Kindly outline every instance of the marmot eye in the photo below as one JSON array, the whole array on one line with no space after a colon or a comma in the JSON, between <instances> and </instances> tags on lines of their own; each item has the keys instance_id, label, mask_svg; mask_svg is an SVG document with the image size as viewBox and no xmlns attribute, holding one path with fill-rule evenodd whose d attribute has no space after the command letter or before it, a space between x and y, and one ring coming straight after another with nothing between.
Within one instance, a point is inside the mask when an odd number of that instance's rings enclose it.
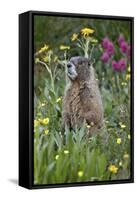
<instances>
[{"instance_id":1,"label":"marmot eye","mask_svg":"<svg viewBox=\"0 0 137 200\"><path fill-rule=\"evenodd\" d=\"M67 68L70 68L71 66L71 64L69 62L67 65Z\"/></svg>"}]
</instances>

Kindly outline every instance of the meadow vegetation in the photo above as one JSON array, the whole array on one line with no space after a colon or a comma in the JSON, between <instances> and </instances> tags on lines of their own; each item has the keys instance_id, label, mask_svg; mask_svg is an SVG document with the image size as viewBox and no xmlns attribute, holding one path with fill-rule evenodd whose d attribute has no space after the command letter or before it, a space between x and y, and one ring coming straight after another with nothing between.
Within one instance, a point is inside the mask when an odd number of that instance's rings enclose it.
<instances>
[{"instance_id":1,"label":"meadow vegetation","mask_svg":"<svg viewBox=\"0 0 137 200\"><path fill-rule=\"evenodd\" d=\"M53 17L40 17L36 16L34 30L34 43L35 49L34 60L35 64L34 69L34 184L48 184L81 182L130 179L130 146L131 142L130 121L130 42L130 23L127 21L101 20L69 18L67 20L64 18L56 19ZM73 131L67 130L62 134L61 129L62 100L65 86L67 82L65 71L67 62L71 57L78 55L88 57L96 71L98 82L102 97L104 109L104 125L98 134L89 137L85 137L85 128L83 124L80 130Z\"/></svg>"}]
</instances>

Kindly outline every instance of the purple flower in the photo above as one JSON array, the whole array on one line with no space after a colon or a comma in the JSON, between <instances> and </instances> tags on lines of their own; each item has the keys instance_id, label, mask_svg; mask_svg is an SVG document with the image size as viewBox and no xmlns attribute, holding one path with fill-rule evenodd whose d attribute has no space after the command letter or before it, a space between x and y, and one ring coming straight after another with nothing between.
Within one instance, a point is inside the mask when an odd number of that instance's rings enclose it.
<instances>
[{"instance_id":1,"label":"purple flower","mask_svg":"<svg viewBox=\"0 0 137 200\"><path fill-rule=\"evenodd\" d=\"M126 68L126 63L125 59L121 58L117 63L114 59L112 62L112 66L115 71L124 71Z\"/></svg>"},{"instance_id":2,"label":"purple flower","mask_svg":"<svg viewBox=\"0 0 137 200\"><path fill-rule=\"evenodd\" d=\"M118 39L118 41L119 47L123 41L124 43L125 41L125 39L123 35L121 33Z\"/></svg>"},{"instance_id":3,"label":"purple flower","mask_svg":"<svg viewBox=\"0 0 137 200\"><path fill-rule=\"evenodd\" d=\"M115 71L118 71L119 69L119 63L114 60L112 62L112 66Z\"/></svg>"},{"instance_id":4,"label":"purple flower","mask_svg":"<svg viewBox=\"0 0 137 200\"><path fill-rule=\"evenodd\" d=\"M107 49L106 48L108 47L108 43L111 41L106 37L102 40L102 44L103 48Z\"/></svg>"},{"instance_id":5,"label":"purple flower","mask_svg":"<svg viewBox=\"0 0 137 200\"><path fill-rule=\"evenodd\" d=\"M104 52L101 57L101 60L106 63L108 62L109 58L109 54L106 52Z\"/></svg>"},{"instance_id":6,"label":"purple flower","mask_svg":"<svg viewBox=\"0 0 137 200\"><path fill-rule=\"evenodd\" d=\"M118 63L119 67L120 70L123 71L126 69L126 63L125 59L121 58Z\"/></svg>"},{"instance_id":7,"label":"purple flower","mask_svg":"<svg viewBox=\"0 0 137 200\"><path fill-rule=\"evenodd\" d=\"M114 52L114 46L112 42L106 37L102 40L102 45L106 52L111 56Z\"/></svg>"},{"instance_id":8,"label":"purple flower","mask_svg":"<svg viewBox=\"0 0 137 200\"><path fill-rule=\"evenodd\" d=\"M127 53L128 49L128 45L124 40L122 43L121 41L120 48L122 53Z\"/></svg>"},{"instance_id":9,"label":"purple flower","mask_svg":"<svg viewBox=\"0 0 137 200\"><path fill-rule=\"evenodd\" d=\"M109 42L107 47L106 50L110 56L111 55L114 53L114 46L112 42Z\"/></svg>"}]
</instances>

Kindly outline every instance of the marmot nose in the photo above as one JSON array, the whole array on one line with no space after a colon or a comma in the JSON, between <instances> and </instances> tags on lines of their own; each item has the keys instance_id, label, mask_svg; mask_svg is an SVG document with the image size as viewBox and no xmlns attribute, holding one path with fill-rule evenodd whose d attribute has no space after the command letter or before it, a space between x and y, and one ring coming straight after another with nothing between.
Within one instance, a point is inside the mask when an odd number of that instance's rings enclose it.
<instances>
[{"instance_id":1,"label":"marmot nose","mask_svg":"<svg viewBox=\"0 0 137 200\"><path fill-rule=\"evenodd\" d=\"M67 65L67 68L70 68L71 66L71 64L69 62Z\"/></svg>"}]
</instances>

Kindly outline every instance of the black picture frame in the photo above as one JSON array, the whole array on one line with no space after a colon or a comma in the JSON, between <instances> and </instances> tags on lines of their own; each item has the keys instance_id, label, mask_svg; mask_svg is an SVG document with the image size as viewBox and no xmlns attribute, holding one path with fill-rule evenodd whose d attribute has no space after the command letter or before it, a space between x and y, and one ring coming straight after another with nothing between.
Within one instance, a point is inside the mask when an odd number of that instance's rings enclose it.
<instances>
[{"instance_id":1,"label":"black picture frame","mask_svg":"<svg viewBox=\"0 0 137 200\"><path fill-rule=\"evenodd\" d=\"M115 16L99 15L84 14L66 13L48 12L38 11L29 11L19 15L19 185L26 188L31 189L49 188L58 187L78 186L97 185L111 184L134 183L134 18L132 17ZM33 166L33 153L34 155L33 146L33 95L34 97L33 90L33 80L34 82L33 75L34 71L33 67L34 61L33 54L34 56L34 16L37 15L42 16L42 15L46 16L75 17L85 18L121 20L126 20L130 21L131 25L131 55L131 115L131 139L132 137L131 144L131 175L130 179L123 180L105 181L100 181L73 183L52 184L46 185L34 185L33 180L34 173Z\"/></svg>"}]
</instances>

